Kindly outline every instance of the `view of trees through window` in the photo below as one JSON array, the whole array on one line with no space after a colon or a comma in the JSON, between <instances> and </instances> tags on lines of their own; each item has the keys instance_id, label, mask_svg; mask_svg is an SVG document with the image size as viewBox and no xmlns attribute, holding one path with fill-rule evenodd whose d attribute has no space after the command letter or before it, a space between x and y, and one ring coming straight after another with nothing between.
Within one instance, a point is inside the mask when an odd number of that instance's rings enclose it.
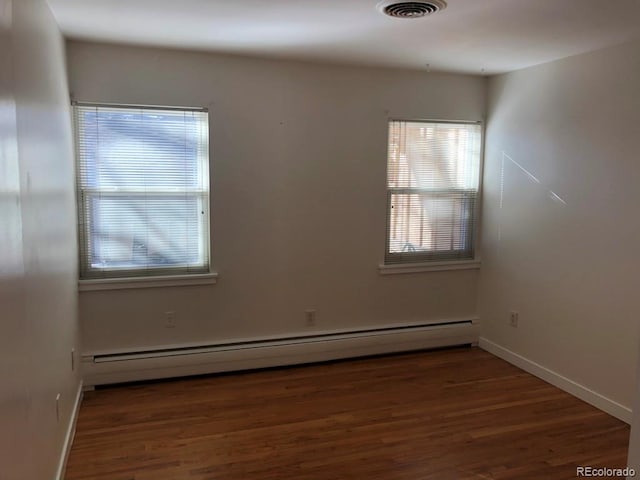
<instances>
[{"instance_id":1,"label":"view of trees through window","mask_svg":"<svg viewBox=\"0 0 640 480\"><path fill-rule=\"evenodd\" d=\"M447 123L408 121L392 121L389 126L388 175L387 183L388 203L387 263L472 258L476 205L479 177L481 141L481 125L468 123Z\"/></svg>"}]
</instances>

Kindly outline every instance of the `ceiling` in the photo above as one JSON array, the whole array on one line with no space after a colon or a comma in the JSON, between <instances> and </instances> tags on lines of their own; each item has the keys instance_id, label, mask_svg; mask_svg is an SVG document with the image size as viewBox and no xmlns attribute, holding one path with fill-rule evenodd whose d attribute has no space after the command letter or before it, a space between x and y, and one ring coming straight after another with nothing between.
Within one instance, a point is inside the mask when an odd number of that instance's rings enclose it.
<instances>
[{"instance_id":1,"label":"ceiling","mask_svg":"<svg viewBox=\"0 0 640 480\"><path fill-rule=\"evenodd\" d=\"M426 69L477 74L494 74L522 68L624 42L640 36L640 0L448 0L448 7L439 13L419 19L397 19L384 16L376 8L379 0L48 0L65 36L75 39L224 52L258 56L338 63Z\"/></svg>"}]
</instances>

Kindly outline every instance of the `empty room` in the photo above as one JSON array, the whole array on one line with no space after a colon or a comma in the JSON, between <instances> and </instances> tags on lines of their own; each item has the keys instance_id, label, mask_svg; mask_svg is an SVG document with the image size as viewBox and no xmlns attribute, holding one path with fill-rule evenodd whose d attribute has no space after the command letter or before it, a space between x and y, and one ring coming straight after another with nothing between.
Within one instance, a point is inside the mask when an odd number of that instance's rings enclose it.
<instances>
[{"instance_id":1,"label":"empty room","mask_svg":"<svg viewBox=\"0 0 640 480\"><path fill-rule=\"evenodd\" d=\"M629 0L0 0L0 480L306 480L361 479L422 480L625 478L640 476L640 338L638 281L640 221L633 207L640 205L640 1Z\"/></svg>"}]
</instances>

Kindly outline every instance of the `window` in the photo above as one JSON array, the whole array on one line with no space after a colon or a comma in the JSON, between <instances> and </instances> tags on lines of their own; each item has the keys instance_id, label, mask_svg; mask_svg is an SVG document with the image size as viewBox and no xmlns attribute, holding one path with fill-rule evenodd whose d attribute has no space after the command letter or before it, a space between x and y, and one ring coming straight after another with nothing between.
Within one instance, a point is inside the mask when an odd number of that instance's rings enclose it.
<instances>
[{"instance_id":1,"label":"window","mask_svg":"<svg viewBox=\"0 0 640 480\"><path fill-rule=\"evenodd\" d=\"M204 110L124 106L103 106L88 104L75 104L74 109L77 156L77 194L80 242L80 279L90 279L209 273L209 223L208 114Z\"/></svg>"},{"instance_id":2,"label":"window","mask_svg":"<svg viewBox=\"0 0 640 480\"><path fill-rule=\"evenodd\" d=\"M388 219L385 264L392 264L437 261L468 260L474 258L474 238L476 227L476 208L479 180L481 141L481 125L476 123L461 123L393 120L389 124L387 187Z\"/></svg>"}]
</instances>

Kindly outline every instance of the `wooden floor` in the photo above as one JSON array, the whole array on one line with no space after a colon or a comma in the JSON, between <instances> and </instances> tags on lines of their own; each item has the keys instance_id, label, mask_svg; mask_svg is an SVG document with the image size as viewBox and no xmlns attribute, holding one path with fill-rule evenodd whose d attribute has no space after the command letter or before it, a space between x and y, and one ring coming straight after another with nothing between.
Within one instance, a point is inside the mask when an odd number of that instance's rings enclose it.
<instances>
[{"instance_id":1,"label":"wooden floor","mask_svg":"<svg viewBox=\"0 0 640 480\"><path fill-rule=\"evenodd\" d=\"M118 387L87 393L81 408L74 445L68 463L66 479L143 480L215 479L220 480L357 480L576 479L576 465L625 467L629 426L493 356L476 348L408 354L309 366Z\"/></svg>"}]
</instances>

